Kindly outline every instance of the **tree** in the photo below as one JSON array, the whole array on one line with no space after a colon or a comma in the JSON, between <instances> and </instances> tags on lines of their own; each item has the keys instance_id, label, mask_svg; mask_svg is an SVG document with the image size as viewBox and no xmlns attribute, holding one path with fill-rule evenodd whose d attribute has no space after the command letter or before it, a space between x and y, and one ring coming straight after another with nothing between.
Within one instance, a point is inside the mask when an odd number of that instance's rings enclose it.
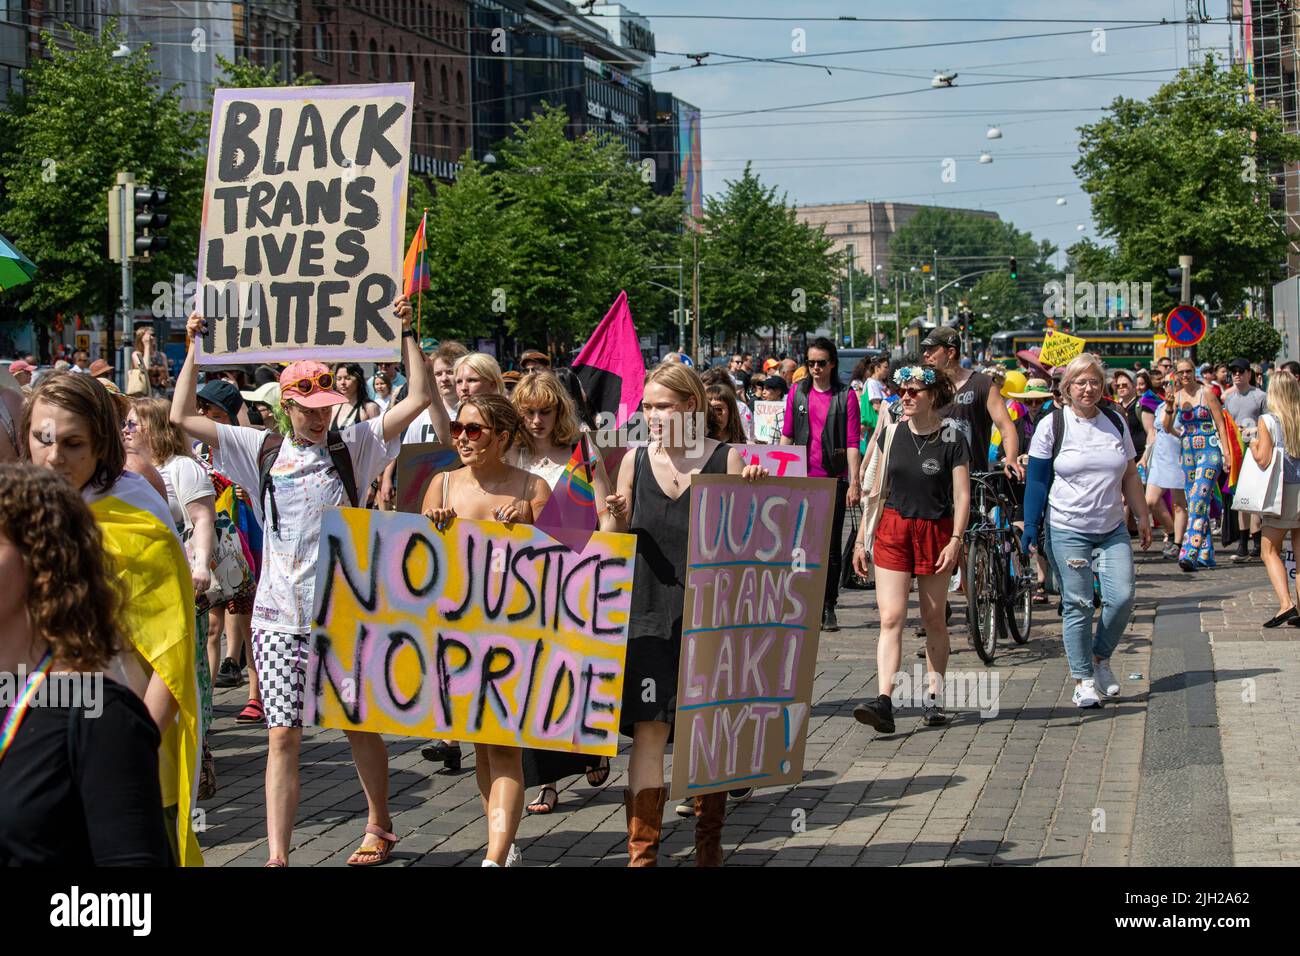
<instances>
[{"instance_id":1,"label":"tree","mask_svg":"<svg viewBox=\"0 0 1300 956\"><path fill-rule=\"evenodd\" d=\"M67 50L46 33L42 39L50 59L38 59L25 72L27 95L11 99L12 111L0 115L4 208L0 215L0 230L39 266L34 280L10 293L20 309L38 321L50 321L55 310L113 315L119 304L120 266L107 257L107 191L115 184L117 171L133 171L138 181L170 192L170 248L136 267L137 288L193 271L200 212L206 126L204 115L184 111L176 89L158 90L158 77L144 48L117 59L112 54L125 37L111 21L99 36L72 31L73 47Z\"/></svg>"},{"instance_id":2,"label":"tree","mask_svg":"<svg viewBox=\"0 0 1300 956\"><path fill-rule=\"evenodd\" d=\"M968 298L970 311L974 314L973 329L978 338L987 340L997 331L1021 327L1026 324L1024 317L1033 309L1033 305L1019 283L1004 271L981 276L972 289ZM983 318L986 313L990 318Z\"/></svg>"},{"instance_id":3,"label":"tree","mask_svg":"<svg viewBox=\"0 0 1300 956\"><path fill-rule=\"evenodd\" d=\"M1198 358L1216 364L1229 362L1235 358L1243 358L1250 362L1273 361L1282 349L1282 337L1268 322L1251 319L1223 322L1211 331L1197 348Z\"/></svg>"},{"instance_id":4,"label":"tree","mask_svg":"<svg viewBox=\"0 0 1300 956\"><path fill-rule=\"evenodd\" d=\"M225 88L249 89L288 86L304 86L319 85L322 80L309 72L297 75L287 84L280 80L278 70L253 63L244 56L233 62L219 55L217 61L224 74L220 83L212 85L214 89L219 86Z\"/></svg>"},{"instance_id":5,"label":"tree","mask_svg":"<svg viewBox=\"0 0 1300 956\"><path fill-rule=\"evenodd\" d=\"M842 260L830 254L832 243L819 228L815 230L798 221L794 210L772 187L764 187L748 163L740 179L726 182L721 195L706 197L700 249L701 328L734 340L767 328L806 332L824 323L829 313L827 297L831 295Z\"/></svg>"},{"instance_id":6,"label":"tree","mask_svg":"<svg viewBox=\"0 0 1300 956\"><path fill-rule=\"evenodd\" d=\"M1074 167L1091 199L1093 215L1102 235L1116 241L1115 274L1104 277L1111 281L1127 278L1153 282L1153 309L1160 312L1175 304L1164 290L1166 269L1177 266L1179 254L1193 256L1193 284L1207 295L1218 292L1225 303L1239 303L1248 287L1265 281L1286 252L1287 239L1281 216L1270 208L1270 171L1300 158L1300 138L1285 132L1281 115L1275 109L1247 97L1247 80L1241 68L1221 69L1208 55L1204 63L1184 70L1146 101L1116 97L1103 120L1080 128L1081 157Z\"/></svg>"}]
</instances>

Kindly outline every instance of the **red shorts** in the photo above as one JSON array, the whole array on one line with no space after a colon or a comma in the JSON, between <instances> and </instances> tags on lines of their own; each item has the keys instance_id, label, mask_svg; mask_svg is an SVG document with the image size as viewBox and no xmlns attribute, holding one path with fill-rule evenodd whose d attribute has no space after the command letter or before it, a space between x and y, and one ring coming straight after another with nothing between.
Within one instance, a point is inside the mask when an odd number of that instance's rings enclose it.
<instances>
[{"instance_id":1,"label":"red shorts","mask_svg":"<svg viewBox=\"0 0 1300 956\"><path fill-rule=\"evenodd\" d=\"M891 508L884 508L874 540L872 559L878 568L918 575L930 575L935 573L941 551L947 546L952 537L953 519L949 517L936 520L904 517Z\"/></svg>"}]
</instances>

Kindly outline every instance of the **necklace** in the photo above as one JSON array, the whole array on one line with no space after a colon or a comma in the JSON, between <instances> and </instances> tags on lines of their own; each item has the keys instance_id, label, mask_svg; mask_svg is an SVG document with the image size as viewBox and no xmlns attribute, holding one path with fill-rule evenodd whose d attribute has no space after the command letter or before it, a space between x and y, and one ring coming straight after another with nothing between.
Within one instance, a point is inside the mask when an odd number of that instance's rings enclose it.
<instances>
[{"instance_id":1,"label":"necklace","mask_svg":"<svg viewBox=\"0 0 1300 956\"><path fill-rule=\"evenodd\" d=\"M928 435L918 444L916 440L916 435L909 423L908 431L919 459L922 450L934 439L938 429Z\"/></svg>"},{"instance_id":2,"label":"necklace","mask_svg":"<svg viewBox=\"0 0 1300 956\"><path fill-rule=\"evenodd\" d=\"M659 448L672 472L672 485L675 490L680 487L679 479L681 476L673 464L671 457L661 442Z\"/></svg>"}]
</instances>

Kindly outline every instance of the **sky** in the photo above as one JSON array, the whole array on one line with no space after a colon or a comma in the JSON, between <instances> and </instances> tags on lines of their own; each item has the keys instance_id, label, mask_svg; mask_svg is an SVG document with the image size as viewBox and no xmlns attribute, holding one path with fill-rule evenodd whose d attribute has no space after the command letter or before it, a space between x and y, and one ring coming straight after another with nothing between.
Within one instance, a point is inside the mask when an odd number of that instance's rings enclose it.
<instances>
[{"instance_id":1,"label":"sky","mask_svg":"<svg viewBox=\"0 0 1300 956\"><path fill-rule=\"evenodd\" d=\"M1078 157L1078 126L1098 120L1116 96L1147 98L1188 63L1185 0L1107 0L1067 4L1042 0L889 3L882 0L695 0L632 0L625 5L650 19L658 51L651 83L701 108L705 192L717 193L751 161L759 177L797 204L871 200L910 202L992 210L1038 239L1046 238L1063 250L1084 235L1095 238L1088 202L1071 167ZM1200 46L1228 56L1227 0L1207 0L1206 11L1218 21L1200 26ZM732 57L790 58L802 42L799 63L728 63ZM937 71L958 74L952 88L932 89L929 82ZM841 16L905 18L918 22L845 22ZM954 18L1007 18L1012 22L934 22ZM710 52L699 68L682 54ZM991 125L1001 129L1001 139L985 138ZM1076 22L1014 22L1025 18ZM986 149L993 163L977 162Z\"/></svg>"}]
</instances>

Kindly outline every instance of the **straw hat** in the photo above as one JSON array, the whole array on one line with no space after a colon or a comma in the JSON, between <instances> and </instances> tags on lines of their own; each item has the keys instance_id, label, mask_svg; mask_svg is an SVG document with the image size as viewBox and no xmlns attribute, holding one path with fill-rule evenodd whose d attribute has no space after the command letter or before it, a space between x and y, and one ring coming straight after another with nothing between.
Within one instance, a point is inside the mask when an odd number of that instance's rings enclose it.
<instances>
[{"instance_id":1,"label":"straw hat","mask_svg":"<svg viewBox=\"0 0 1300 956\"><path fill-rule=\"evenodd\" d=\"M1052 398L1049 384L1045 379L1034 378L1027 381L1024 391L1009 393L1006 397L1024 400L1046 400Z\"/></svg>"}]
</instances>

